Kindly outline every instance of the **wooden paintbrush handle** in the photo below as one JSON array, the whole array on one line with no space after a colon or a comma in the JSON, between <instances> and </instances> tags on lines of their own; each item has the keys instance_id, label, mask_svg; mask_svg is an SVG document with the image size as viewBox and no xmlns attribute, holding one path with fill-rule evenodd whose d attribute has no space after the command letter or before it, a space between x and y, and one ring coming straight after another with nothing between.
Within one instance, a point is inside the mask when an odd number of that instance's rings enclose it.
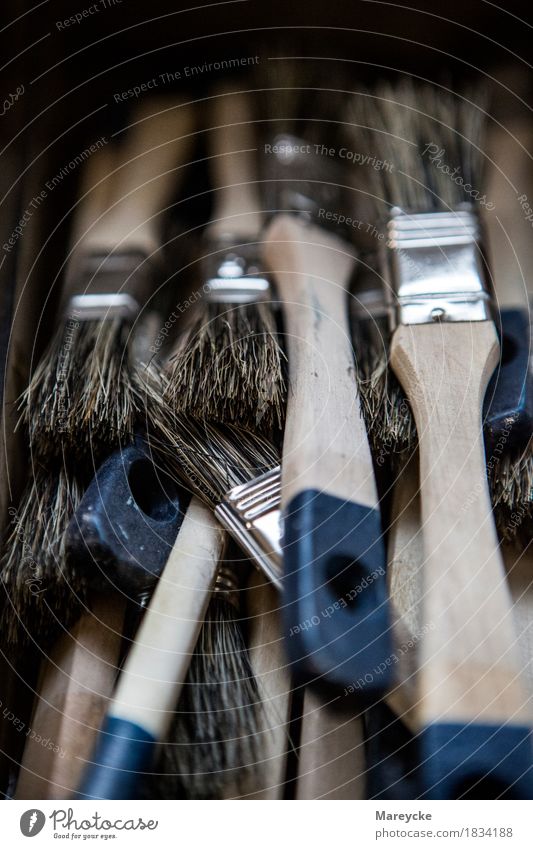
<instances>
[{"instance_id":1,"label":"wooden paintbrush handle","mask_svg":"<svg viewBox=\"0 0 533 849\"><path fill-rule=\"evenodd\" d=\"M259 759L246 790L246 799L282 799L284 794L287 758L290 743L289 730L292 697L289 671L283 647L283 637L281 623L280 596L270 584L266 583L259 570L253 570L247 595L248 601L247 612L249 627L249 654L251 666L261 694L261 730L258 741Z\"/></svg>"},{"instance_id":2,"label":"wooden paintbrush handle","mask_svg":"<svg viewBox=\"0 0 533 849\"><path fill-rule=\"evenodd\" d=\"M177 185L181 181L192 143L193 112L189 105L165 98L147 101L134 112L130 127L121 146L122 164L117 171L109 213L93 231L91 237L91 247L143 252L147 257L159 249L160 242L159 238L160 214L170 201Z\"/></svg>"},{"instance_id":3,"label":"wooden paintbrush handle","mask_svg":"<svg viewBox=\"0 0 533 849\"><path fill-rule=\"evenodd\" d=\"M353 704L343 705L339 700L334 702L308 689L305 691L299 754L299 766L296 793L297 800L325 799L334 800L353 800L365 798L364 782L365 770L362 719L354 713Z\"/></svg>"},{"instance_id":4,"label":"wooden paintbrush handle","mask_svg":"<svg viewBox=\"0 0 533 849\"><path fill-rule=\"evenodd\" d=\"M85 613L71 630L59 639L43 669L43 677L30 726L26 731L27 739L16 791L16 799L68 799L77 789L83 767L91 753L114 686L118 671L124 616L124 601L118 596L96 598L91 612Z\"/></svg>"},{"instance_id":5,"label":"wooden paintbrush handle","mask_svg":"<svg viewBox=\"0 0 533 849\"><path fill-rule=\"evenodd\" d=\"M110 142L92 154L83 166L79 196L74 217L70 239L72 253L76 253L83 249L84 242L88 242L92 238L91 234L94 228L98 226L100 218L105 215L110 205L114 180L115 182L114 170L118 163L117 143Z\"/></svg>"},{"instance_id":6,"label":"wooden paintbrush handle","mask_svg":"<svg viewBox=\"0 0 533 849\"><path fill-rule=\"evenodd\" d=\"M250 95L245 92L225 93L218 91L213 102L212 113L213 128L209 136L210 168L215 189L214 208L211 221L207 229L207 235L214 240L226 240L238 238L244 241L256 239L262 224L261 204L257 184L256 150L257 146L252 118Z\"/></svg>"},{"instance_id":7,"label":"wooden paintbrush handle","mask_svg":"<svg viewBox=\"0 0 533 849\"><path fill-rule=\"evenodd\" d=\"M290 383L282 467L282 498L285 506L302 490L313 489L324 490L339 498L375 507L377 503L376 489L366 431L361 414L348 321L347 287L355 261L351 248L335 236L292 216L283 215L275 218L264 235L264 256L277 282L277 293L283 308Z\"/></svg>"},{"instance_id":8,"label":"wooden paintbrush handle","mask_svg":"<svg viewBox=\"0 0 533 849\"><path fill-rule=\"evenodd\" d=\"M139 783L138 774L150 767L157 743L167 735L204 618L220 559L223 555L225 537L210 511L193 497L164 571L159 581L121 675L101 733L95 754L78 792L78 797L118 799L135 798Z\"/></svg>"},{"instance_id":9,"label":"wooden paintbrush handle","mask_svg":"<svg viewBox=\"0 0 533 849\"><path fill-rule=\"evenodd\" d=\"M298 671L310 678L325 674L342 687L364 676L369 689L388 687L387 674L379 678L371 671L391 654L385 588L385 554L371 454L360 407L347 315L347 289L355 258L349 246L335 236L292 216L282 215L273 220L264 237L264 258L275 278L283 310L289 362L289 391L282 461L282 506L284 514L284 564L285 624L291 657L298 665Z\"/></svg>"},{"instance_id":10,"label":"wooden paintbrush handle","mask_svg":"<svg viewBox=\"0 0 533 849\"><path fill-rule=\"evenodd\" d=\"M492 516L485 463L481 414L484 392L498 358L499 344L492 322L475 322L399 327L392 338L391 363L411 403L419 436L421 511L425 551L422 627L427 629L420 646L420 701L417 711L422 728L424 767L431 796L453 798L461 782L495 767L494 779L503 785L530 781L520 775L531 766L531 751L528 739L530 716L521 679L512 604Z\"/></svg>"}]
</instances>

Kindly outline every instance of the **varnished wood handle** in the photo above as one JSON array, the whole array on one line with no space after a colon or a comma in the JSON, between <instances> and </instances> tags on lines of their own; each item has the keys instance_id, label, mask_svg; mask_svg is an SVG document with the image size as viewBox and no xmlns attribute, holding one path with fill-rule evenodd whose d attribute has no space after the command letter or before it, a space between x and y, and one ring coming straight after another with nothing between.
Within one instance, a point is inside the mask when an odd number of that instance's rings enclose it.
<instances>
[{"instance_id":1,"label":"varnished wood handle","mask_svg":"<svg viewBox=\"0 0 533 849\"><path fill-rule=\"evenodd\" d=\"M83 780L78 796L93 798L133 798L138 788L138 773L148 769L152 760L156 744L167 735L203 621L225 543L225 536L210 511L193 497L164 571L158 583L117 685L92 763Z\"/></svg>"},{"instance_id":2,"label":"varnished wood handle","mask_svg":"<svg viewBox=\"0 0 533 849\"><path fill-rule=\"evenodd\" d=\"M492 516L485 464L481 411L486 386L498 359L499 345L494 325L490 321L401 327L394 332L390 361L411 403L419 434L421 511L424 545L422 627L425 631L419 650L419 701L416 714L424 733L423 747L435 796L451 794L468 767L475 773L485 759L493 759L500 781L520 780L519 770L531 764L531 748L527 739L531 717L522 683L512 604Z\"/></svg>"},{"instance_id":3,"label":"varnished wood handle","mask_svg":"<svg viewBox=\"0 0 533 849\"><path fill-rule=\"evenodd\" d=\"M354 261L353 251L337 237L292 216L280 215L273 220L264 236L264 258L275 279L283 311L289 363L289 389L282 461L282 504L284 519L283 555L284 559L285 627L289 652L297 675L308 681L321 676L342 687L361 678L368 680L369 689L387 689L388 675L378 678L371 671L391 653L385 585L385 554L371 454L360 407L347 315L347 288Z\"/></svg>"},{"instance_id":4,"label":"varnished wood handle","mask_svg":"<svg viewBox=\"0 0 533 849\"><path fill-rule=\"evenodd\" d=\"M193 112L189 105L165 98L148 100L135 110L128 131L119 146L120 161L113 176L112 194L108 199L108 211L87 233L79 249L85 252L137 251L149 257L159 249L160 214L164 211L184 173L192 142Z\"/></svg>"},{"instance_id":5,"label":"varnished wood handle","mask_svg":"<svg viewBox=\"0 0 533 849\"><path fill-rule=\"evenodd\" d=\"M85 762L91 753L115 683L118 669L124 617L124 602L120 597L112 595L106 598L100 597L95 600L91 611L84 614L72 629L58 640L43 668L42 681L30 726L26 731L27 737L16 793L18 799L68 799L77 789Z\"/></svg>"},{"instance_id":6,"label":"varnished wood handle","mask_svg":"<svg viewBox=\"0 0 533 849\"><path fill-rule=\"evenodd\" d=\"M229 240L237 238L243 240L254 240L261 229L262 219L260 196L257 185L256 149L257 145L252 118L250 95L245 92L227 93L217 90L212 108L212 128L209 135L210 168L215 189L214 208L206 234L214 240Z\"/></svg>"}]
</instances>

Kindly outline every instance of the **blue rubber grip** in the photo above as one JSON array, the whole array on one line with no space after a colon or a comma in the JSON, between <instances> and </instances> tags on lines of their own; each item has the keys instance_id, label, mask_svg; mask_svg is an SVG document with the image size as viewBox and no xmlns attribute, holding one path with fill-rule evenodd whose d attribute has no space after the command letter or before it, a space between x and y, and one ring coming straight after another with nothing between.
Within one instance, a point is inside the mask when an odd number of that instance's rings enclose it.
<instances>
[{"instance_id":1,"label":"blue rubber grip","mask_svg":"<svg viewBox=\"0 0 533 849\"><path fill-rule=\"evenodd\" d=\"M283 545L284 571L284 628L287 650L297 681L302 684L319 683L345 689L361 698L372 698L388 689L392 681L394 665L386 584L386 555L379 510L349 502L316 490L307 490L297 495L288 506L284 518Z\"/></svg>"},{"instance_id":2,"label":"blue rubber grip","mask_svg":"<svg viewBox=\"0 0 533 849\"><path fill-rule=\"evenodd\" d=\"M88 766L76 795L77 799L92 798L96 799L123 800L139 798L141 775L151 767L157 742L143 727L124 719L111 716L106 719L100 732L92 763Z\"/></svg>"},{"instance_id":3,"label":"blue rubber grip","mask_svg":"<svg viewBox=\"0 0 533 849\"><path fill-rule=\"evenodd\" d=\"M519 451L525 448L533 431L533 370L530 357L530 324L528 311L524 309L504 309L500 313L502 352L501 360L487 388L484 404L484 432L487 454L495 452L498 457L502 452L508 454L510 450Z\"/></svg>"},{"instance_id":4,"label":"blue rubber grip","mask_svg":"<svg viewBox=\"0 0 533 849\"><path fill-rule=\"evenodd\" d=\"M419 738L421 793L421 798L438 800L469 799L533 799L533 766L531 733L529 728L510 724L502 726L491 725L434 723L423 730Z\"/></svg>"}]
</instances>

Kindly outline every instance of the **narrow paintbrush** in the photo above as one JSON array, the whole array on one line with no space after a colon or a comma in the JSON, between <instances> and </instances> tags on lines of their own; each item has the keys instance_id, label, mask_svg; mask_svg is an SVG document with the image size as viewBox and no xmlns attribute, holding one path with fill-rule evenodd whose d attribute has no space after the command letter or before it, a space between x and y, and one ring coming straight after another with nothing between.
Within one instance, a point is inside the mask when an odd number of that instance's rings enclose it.
<instances>
[{"instance_id":1,"label":"narrow paintbrush","mask_svg":"<svg viewBox=\"0 0 533 849\"><path fill-rule=\"evenodd\" d=\"M54 454L62 442L77 456L88 448L90 441L107 445L127 436L133 431L134 408L131 396L129 346L132 325L157 285L160 259L158 233L161 212L165 210L188 150L191 125L191 112L188 106L165 100L152 100L138 107L120 150L121 165L113 180L113 193L107 197L107 207L90 216L82 205L73 237L73 247L66 271L62 299L63 316L49 347L41 359L23 396L21 405L32 443L41 455ZM89 173L94 165L89 160Z\"/></svg>"},{"instance_id":2,"label":"narrow paintbrush","mask_svg":"<svg viewBox=\"0 0 533 849\"><path fill-rule=\"evenodd\" d=\"M465 185L477 187L482 109L446 92L407 84L379 89L369 104L365 123L374 128L380 155L395 164L392 172L381 171L383 196L392 208L387 227L388 240L382 255L382 272L387 282L394 330L391 347L391 364L410 401L419 434L421 504L425 558L422 615L428 629L420 643L419 669L422 775L429 798L456 798L467 784L483 779L528 799L531 792L530 714L520 676L521 663L517 653L512 608L492 517L485 463L482 424L482 405L486 387L498 360L499 344L481 254L480 232L475 208L465 204ZM450 166L446 172L429 159L428 152L435 143ZM461 181L449 178L454 167L463 176Z\"/></svg>"},{"instance_id":3,"label":"narrow paintbrush","mask_svg":"<svg viewBox=\"0 0 533 849\"><path fill-rule=\"evenodd\" d=\"M199 299L192 309L187 328L169 362L168 399L177 411L200 418L232 422L269 432L281 426L284 407L283 353L277 339L276 319L272 306L272 293L268 279L261 269L258 256L258 239L262 223L260 199L256 184L256 141L251 117L250 96L243 92L217 91L213 96L211 118L213 126L209 133L210 168L215 194L214 210L205 235L203 267L204 279Z\"/></svg>"}]
</instances>

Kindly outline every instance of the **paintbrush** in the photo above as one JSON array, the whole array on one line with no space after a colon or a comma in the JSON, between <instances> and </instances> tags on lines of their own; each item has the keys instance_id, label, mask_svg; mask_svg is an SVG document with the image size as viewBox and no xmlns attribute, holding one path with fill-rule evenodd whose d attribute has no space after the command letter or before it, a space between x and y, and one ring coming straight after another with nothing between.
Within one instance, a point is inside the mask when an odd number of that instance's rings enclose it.
<instances>
[{"instance_id":1,"label":"paintbrush","mask_svg":"<svg viewBox=\"0 0 533 849\"><path fill-rule=\"evenodd\" d=\"M152 364L137 371L135 385L138 407L145 410L145 426L155 452L159 454L167 467L214 511L219 522L231 535L244 553L261 568L268 579L279 589L281 585L281 550L279 538L279 519L276 509L279 505L280 489L279 454L275 446L263 436L228 423L224 425L182 417L166 402L169 377Z\"/></svg>"},{"instance_id":2,"label":"paintbrush","mask_svg":"<svg viewBox=\"0 0 533 849\"><path fill-rule=\"evenodd\" d=\"M377 129L377 140L382 156L395 164L393 172L382 172L382 194L391 208L387 229L387 242L382 251L382 272L386 280L394 329L391 347L391 365L409 399L419 435L421 505L425 554L423 616L428 629L419 647L419 675L422 775L428 798L454 798L479 778L527 798L530 794L530 717L520 676L512 609L491 511L482 434L482 404L486 388L499 356L499 341L491 313L491 298L482 260L480 230L475 207L465 203L465 186L477 188L482 109L443 91L407 84L378 89L370 104L366 124ZM427 157L435 143L450 166L446 173ZM454 166L462 181L449 179Z\"/></svg>"},{"instance_id":3,"label":"paintbrush","mask_svg":"<svg viewBox=\"0 0 533 849\"><path fill-rule=\"evenodd\" d=\"M179 697L199 634L224 548L224 534L215 523L209 510L193 498L188 508L173 549L148 606L135 641L129 653L99 736L98 743L79 788L78 797L112 799L136 798L141 792L142 775L151 769L158 744L167 738Z\"/></svg>"},{"instance_id":4,"label":"paintbrush","mask_svg":"<svg viewBox=\"0 0 533 849\"><path fill-rule=\"evenodd\" d=\"M43 649L56 632L74 622L86 602L84 578L75 570L65 571L63 557L63 535L71 515L76 508L83 491L83 481L77 476L67 474L61 460L57 461L50 467L36 460L17 509L11 507L11 521L6 538L1 565L1 579L6 595L6 601L3 613L3 630L5 642L20 652L32 641ZM65 598L70 600L65 606Z\"/></svg>"},{"instance_id":5,"label":"paintbrush","mask_svg":"<svg viewBox=\"0 0 533 849\"><path fill-rule=\"evenodd\" d=\"M262 223L262 211L256 183L256 142L251 113L250 96L244 93L219 90L212 95L211 118L212 128L209 132L209 164L215 195L213 212L205 233L202 263L203 284L196 305L191 309L186 328L168 364L169 371L168 400L177 411L199 418L233 422L269 433L282 425L285 391L283 372L283 353L277 339L276 319L273 311L271 286L260 264L258 253L258 239Z\"/></svg>"},{"instance_id":6,"label":"paintbrush","mask_svg":"<svg viewBox=\"0 0 533 849\"><path fill-rule=\"evenodd\" d=\"M40 449L48 453L47 442L37 441L37 456L32 465L31 476L16 508L11 508L13 521L5 540L1 569L1 576L10 603L6 610L5 632L8 641L14 644L26 642L30 633L38 634L40 644L58 630L59 623L55 611L63 610L65 617L64 623L67 628L81 613L79 601L84 602L84 585L75 571L68 575L63 571L62 546L63 535L71 515L76 508L84 488L86 473L77 463L75 475L67 470L68 458L60 455L63 446L60 425L53 441L54 451L59 451L60 456L44 461ZM106 211L111 190L111 175L115 162L115 150L111 144L95 152L84 169L82 178L81 201L77 209L73 232L72 245L80 238L89 220L97 221ZM71 604L63 605L64 596L70 597ZM66 349L62 356L62 364L68 353ZM66 328L66 334L73 329ZM64 367L58 363L58 370Z\"/></svg>"},{"instance_id":7,"label":"paintbrush","mask_svg":"<svg viewBox=\"0 0 533 849\"><path fill-rule=\"evenodd\" d=\"M289 756L295 753L295 742L292 738L290 729L292 700L291 683L287 659L284 651L280 604L280 596L274 587L257 568L250 575L246 596L249 656L251 666L259 691L261 703L256 741L257 756L255 764L243 789L242 796L247 799L283 799L286 787L287 768Z\"/></svg>"},{"instance_id":8,"label":"paintbrush","mask_svg":"<svg viewBox=\"0 0 533 849\"><path fill-rule=\"evenodd\" d=\"M153 292L158 281L158 221L175 181L168 176L179 170L187 154L191 112L184 106L172 106L165 100L140 107L120 151L118 167L110 147L99 148L87 163L82 193L73 227L71 256L67 267L65 321L40 363L23 398L31 443L40 459L64 452L61 469L59 460L49 461L51 477L39 499L32 498L33 484L29 484L18 509L25 525L24 540L32 559L40 575L45 570L49 596L54 592L53 608L59 610L66 591L73 599L83 591L75 570L60 580L56 551L43 549L31 529L38 521L45 539L60 541L71 513L57 508L79 488L71 470L73 458L82 484L88 482L91 467L86 451L99 456L119 439L131 439L135 411L132 399L129 356L133 322L142 304ZM21 542L17 520L6 543L2 574L10 597L15 620L8 633L13 640L19 632L16 619L40 623L40 632L57 628L58 618L50 615L50 605L39 604L32 593L23 560L20 572ZM64 611L75 618L82 611L79 605ZM26 617L26 605L30 614L37 606L36 616ZM92 354L84 348L94 343L96 347Z\"/></svg>"},{"instance_id":9,"label":"paintbrush","mask_svg":"<svg viewBox=\"0 0 533 849\"><path fill-rule=\"evenodd\" d=\"M367 676L369 694L378 683L368 673L390 654L390 647L385 578L385 557L378 500L371 455L361 410L349 329L347 288L356 258L351 244L319 225L338 218L347 203L341 190L343 178L329 155L323 156L309 141L280 135L264 147L268 183L275 192L269 207L274 216L264 236L263 256L274 277L283 315L289 362L289 393L283 448L281 499L283 516L284 612L288 651L301 680L321 680L339 686ZM356 605L347 603L345 597L364 581L366 588ZM336 604L334 617L322 612Z\"/></svg>"},{"instance_id":10,"label":"paintbrush","mask_svg":"<svg viewBox=\"0 0 533 849\"><path fill-rule=\"evenodd\" d=\"M132 124L121 145L121 164L113 181L113 194L107 198L107 208L86 211L82 204L74 232L62 294L62 319L22 398L21 405L32 443L42 456L56 453L63 443L76 455L83 453L90 443L109 445L132 434L135 412L131 392L128 348L133 324L158 284L160 257L158 231L161 213L166 209L189 148L192 114L189 106L164 99L144 101L134 112ZM95 154L89 162L89 175L95 166Z\"/></svg>"}]
</instances>

